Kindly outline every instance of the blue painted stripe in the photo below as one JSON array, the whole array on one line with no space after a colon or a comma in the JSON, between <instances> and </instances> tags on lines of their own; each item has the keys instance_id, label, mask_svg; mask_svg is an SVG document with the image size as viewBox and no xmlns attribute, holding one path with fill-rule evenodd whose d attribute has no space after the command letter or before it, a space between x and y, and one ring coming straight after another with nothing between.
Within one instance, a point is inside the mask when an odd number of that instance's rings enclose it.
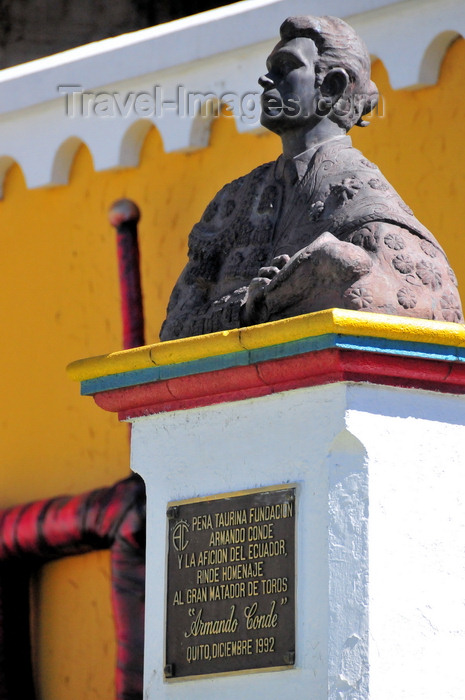
<instances>
[{"instance_id":1,"label":"blue painted stripe","mask_svg":"<svg viewBox=\"0 0 465 700\"><path fill-rule=\"evenodd\" d=\"M435 344L421 343L413 341L396 341L380 338L369 338L353 336L339 336L336 342L336 347L348 349L391 354L401 356L405 356L446 361L465 361L465 348Z\"/></svg>"},{"instance_id":2,"label":"blue painted stripe","mask_svg":"<svg viewBox=\"0 0 465 700\"><path fill-rule=\"evenodd\" d=\"M163 366L158 366L86 380L81 383L81 395L91 395L104 391L123 388L163 380L253 364L331 348L346 349L436 360L465 362L465 348L443 345L357 336L351 336L336 334L317 336L266 347L199 359L188 362Z\"/></svg>"}]
</instances>

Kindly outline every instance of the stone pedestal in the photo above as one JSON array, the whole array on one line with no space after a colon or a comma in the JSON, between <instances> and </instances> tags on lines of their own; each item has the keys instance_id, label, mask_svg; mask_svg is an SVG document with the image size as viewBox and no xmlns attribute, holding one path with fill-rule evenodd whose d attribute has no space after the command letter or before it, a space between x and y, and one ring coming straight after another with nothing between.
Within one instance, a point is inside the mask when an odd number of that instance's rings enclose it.
<instances>
[{"instance_id":1,"label":"stone pedestal","mask_svg":"<svg viewBox=\"0 0 465 700\"><path fill-rule=\"evenodd\" d=\"M465 673L462 662L465 638L465 488L463 446L465 442L465 333L462 327L450 324L333 310L252 328L162 344L75 363L70 370L99 405L132 422L131 468L143 477L147 486L147 585L145 675L146 697L194 700L278 699L285 696L310 699L457 700L463 696ZM295 543L295 663L278 670L204 676L188 679L165 678L165 614L166 602L167 508L174 502L290 484L296 488Z\"/></svg>"}]
</instances>

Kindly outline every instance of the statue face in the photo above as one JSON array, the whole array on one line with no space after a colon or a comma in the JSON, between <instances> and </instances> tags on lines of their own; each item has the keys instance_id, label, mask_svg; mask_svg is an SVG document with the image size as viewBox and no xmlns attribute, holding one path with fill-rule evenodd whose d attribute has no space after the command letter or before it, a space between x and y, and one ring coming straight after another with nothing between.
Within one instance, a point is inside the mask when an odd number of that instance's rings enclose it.
<instances>
[{"instance_id":1,"label":"statue face","mask_svg":"<svg viewBox=\"0 0 465 700\"><path fill-rule=\"evenodd\" d=\"M309 129L320 120L316 115L317 90L315 86L315 65L318 55L315 44L311 39L303 37L297 37L285 43L281 42L274 48L267 60L268 73L260 77L258 82L264 90L261 99L262 108L261 119L262 125L274 132L279 134L286 130L308 125Z\"/></svg>"}]
</instances>

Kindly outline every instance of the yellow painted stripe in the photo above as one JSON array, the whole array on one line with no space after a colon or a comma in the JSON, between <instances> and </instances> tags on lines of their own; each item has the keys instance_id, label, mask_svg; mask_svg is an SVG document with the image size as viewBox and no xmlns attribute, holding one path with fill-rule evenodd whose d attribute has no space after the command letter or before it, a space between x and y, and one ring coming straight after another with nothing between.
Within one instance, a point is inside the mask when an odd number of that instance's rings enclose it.
<instances>
[{"instance_id":1,"label":"yellow painted stripe","mask_svg":"<svg viewBox=\"0 0 465 700\"><path fill-rule=\"evenodd\" d=\"M326 334L337 334L381 338L461 347L465 347L465 325L452 323L337 309L331 309L260 325L156 344L76 361L70 364L66 370L72 379L80 381L157 366L175 364L199 359L269 346Z\"/></svg>"},{"instance_id":2,"label":"yellow painted stripe","mask_svg":"<svg viewBox=\"0 0 465 700\"><path fill-rule=\"evenodd\" d=\"M162 365L177 364L181 362L186 362L202 358L238 352L244 350L241 340L240 328L235 330L225 331L199 336L156 344L151 346L150 353L153 365Z\"/></svg>"}]
</instances>

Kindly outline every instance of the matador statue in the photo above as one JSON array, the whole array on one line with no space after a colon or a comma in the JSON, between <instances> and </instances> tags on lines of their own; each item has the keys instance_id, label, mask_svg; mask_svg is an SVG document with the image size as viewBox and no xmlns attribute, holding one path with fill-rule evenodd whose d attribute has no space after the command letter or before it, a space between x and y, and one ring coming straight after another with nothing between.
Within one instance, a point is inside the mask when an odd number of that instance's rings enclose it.
<instances>
[{"instance_id":1,"label":"matador statue","mask_svg":"<svg viewBox=\"0 0 465 700\"><path fill-rule=\"evenodd\" d=\"M189 260L173 290L160 337L162 341L266 322L332 307L455 322L464 322L456 279L445 254L435 237L423 226L378 169L352 146L347 132L354 126L367 126L364 118L377 104L378 91L370 76L370 59L366 46L349 25L337 18L304 16L287 18L280 28L280 40L267 59L267 73L258 80L263 90L261 101L261 124L281 137L283 152L276 161L262 165L224 187L211 202L189 236Z\"/></svg>"}]
</instances>

